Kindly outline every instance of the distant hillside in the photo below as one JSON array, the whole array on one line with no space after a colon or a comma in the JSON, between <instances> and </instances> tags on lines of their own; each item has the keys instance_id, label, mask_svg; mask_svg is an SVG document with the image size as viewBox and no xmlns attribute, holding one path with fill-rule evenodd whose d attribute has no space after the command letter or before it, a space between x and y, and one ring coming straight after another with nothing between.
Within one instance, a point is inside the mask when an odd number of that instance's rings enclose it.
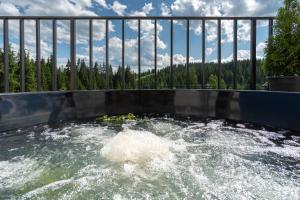
<instances>
[{"instance_id":1,"label":"distant hillside","mask_svg":"<svg viewBox=\"0 0 300 200\"><path fill-rule=\"evenodd\" d=\"M250 84L249 84L251 76L250 60L244 60L238 61L237 70L237 89L250 89ZM218 63L206 63L204 69L204 84L205 88L217 88L217 79ZM220 83L222 89L233 89L234 71L234 67L232 62L228 63L223 63L221 67L221 85ZM191 88L202 88L202 63L191 63L189 77L190 75L190 84ZM173 74L174 78L174 87L179 88L184 88L186 84L186 65L178 65L174 66L174 70ZM165 88L169 87L171 83L170 78L171 70L169 66L158 71L157 75L159 88ZM257 88L261 89L266 80L266 75L262 68L262 60L257 60ZM142 73L141 76L142 84L143 88L151 88L152 78L154 81L154 70L153 70Z\"/></svg>"},{"instance_id":2,"label":"distant hillside","mask_svg":"<svg viewBox=\"0 0 300 200\"><path fill-rule=\"evenodd\" d=\"M102 89L106 88L106 69L104 64L95 63L91 72L84 60L78 59L77 64L77 76L76 80L78 89L83 90L91 88L96 89ZM124 72L125 84L123 87L123 71L120 65L114 73L110 65L108 70L108 75L109 79L108 83L110 88L117 89L125 88L128 89L137 89L138 75L127 65ZM16 92L20 91L20 78L19 57L14 51L10 50L9 55L9 90L12 92ZM35 62L28 53L25 56L26 91L35 91L37 82ZM238 62L237 73L237 85L238 89L249 89L250 73L250 60L243 60ZM41 91L47 91L51 90L52 58L41 59ZM221 89L233 89L233 79L234 75L233 62L223 63L221 69ZM205 88L217 88L217 73L218 65L215 63L206 63L204 69L204 82ZM59 90L69 90L70 74L70 61L69 61L63 68L57 68L57 86ZM202 88L202 67L201 63L190 63L190 84L191 88ZM170 88L171 84L171 68L169 66L157 71L157 84L158 88ZM174 66L174 88L185 88L186 84L186 67L183 65ZM154 67L153 69L141 73L141 84L142 88L147 89L155 88ZM264 84L266 75L262 69L262 60L257 60L257 88L262 90L262 85ZM3 49L0 49L0 80L3 80ZM3 81L0 81L0 92L3 92ZM91 73L92 78L88 78Z\"/></svg>"}]
</instances>

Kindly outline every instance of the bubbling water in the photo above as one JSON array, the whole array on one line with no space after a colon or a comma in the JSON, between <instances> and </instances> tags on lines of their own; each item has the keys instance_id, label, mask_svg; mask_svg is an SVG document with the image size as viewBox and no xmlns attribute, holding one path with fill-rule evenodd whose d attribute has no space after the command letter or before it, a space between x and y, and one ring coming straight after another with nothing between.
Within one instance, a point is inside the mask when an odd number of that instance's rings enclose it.
<instances>
[{"instance_id":1,"label":"bubbling water","mask_svg":"<svg viewBox=\"0 0 300 200\"><path fill-rule=\"evenodd\" d=\"M170 143L162 138L155 135L150 132L146 131L140 131L127 129L119 133L107 142L101 150L101 155L107 159L114 162L128 162L140 164L143 164L147 162L152 161L155 159L162 159L167 157L171 155L170 148Z\"/></svg>"},{"instance_id":2,"label":"bubbling water","mask_svg":"<svg viewBox=\"0 0 300 200\"><path fill-rule=\"evenodd\" d=\"M169 118L152 118L142 122L127 122L120 127L112 126L103 126L95 123L81 124L63 124L57 127L40 126L27 130L22 130L17 134L7 137L0 137L0 199L147 199L237 199L300 200L300 137L282 132L275 132L249 129L244 125L230 126L220 120L212 120L207 123L194 121L181 121Z\"/></svg>"}]
</instances>

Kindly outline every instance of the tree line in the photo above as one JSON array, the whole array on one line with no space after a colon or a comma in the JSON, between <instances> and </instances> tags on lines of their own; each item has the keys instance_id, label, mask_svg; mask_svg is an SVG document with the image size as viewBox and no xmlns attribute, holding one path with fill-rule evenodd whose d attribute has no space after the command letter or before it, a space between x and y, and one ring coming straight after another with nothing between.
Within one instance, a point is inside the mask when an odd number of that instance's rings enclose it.
<instances>
[{"instance_id":1,"label":"tree line","mask_svg":"<svg viewBox=\"0 0 300 200\"><path fill-rule=\"evenodd\" d=\"M99 89L105 89L107 86L112 89L136 89L138 86L138 76L137 72L127 65L124 69L119 65L114 71L111 65L108 68L108 73L106 73L106 68L105 63L101 63L95 62L90 72L90 68L84 59L78 59L76 69L77 70L76 83L78 90ZM203 70L201 63L191 63L189 66L189 72L188 76L185 64L173 65L173 88L186 88L187 76L189 77L190 88L202 88L202 82L204 82L204 88L217 89L217 83L218 63L206 63ZM9 52L9 92L20 92L20 67L19 54L10 49ZM25 91L37 91L36 61L26 51L25 56ZM237 89L249 89L251 76L250 69L250 60L240 60L237 65ZM41 69L41 80L40 91L52 91L52 60L51 56L46 59L42 58L40 63ZM222 89L233 89L234 69L232 62L222 63L221 71L220 85ZM70 90L70 61L68 60L67 65L56 68L57 78L57 90ZM157 89L171 88L171 67L167 66L157 70ZM154 68L141 72L141 88L146 89L155 89L155 72ZM263 89L263 85L266 80L266 75L262 67L262 60L257 60L257 89ZM3 84L4 52L0 48L0 93L4 90Z\"/></svg>"}]
</instances>

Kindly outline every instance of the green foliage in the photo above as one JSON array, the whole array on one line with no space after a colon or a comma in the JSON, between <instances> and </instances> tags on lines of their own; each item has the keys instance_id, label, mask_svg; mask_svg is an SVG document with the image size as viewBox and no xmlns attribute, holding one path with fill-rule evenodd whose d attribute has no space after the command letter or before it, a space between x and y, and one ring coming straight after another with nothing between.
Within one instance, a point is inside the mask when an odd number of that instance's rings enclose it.
<instances>
[{"instance_id":1,"label":"green foliage","mask_svg":"<svg viewBox=\"0 0 300 200\"><path fill-rule=\"evenodd\" d=\"M58 68L57 71L57 86L58 90L66 90L68 89L68 85L66 75L65 77L64 70L62 68Z\"/></svg>"},{"instance_id":2,"label":"green foliage","mask_svg":"<svg viewBox=\"0 0 300 200\"><path fill-rule=\"evenodd\" d=\"M78 90L83 90L90 89L90 84L92 85L92 89L106 89L106 69L105 64L100 64L96 62L90 72L90 68L83 59L78 59L77 64L77 72L76 81ZM202 69L202 63L190 63L189 70L190 88L202 88L202 78L204 78L204 86L207 87L217 89L217 83L218 63L206 63ZM137 74L130 66L126 66L124 70L120 66L113 71L112 66L109 66L108 70L109 74L109 84L111 89L136 89L138 81ZM20 91L20 78L19 55L15 52L11 50L9 52L9 78L10 92L16 92ZM52 71L53 61L52 56L47 59L41 58L41 91L48 91L52 90ZM34 59L27 53L25 56L25 67L26 91L36 91L36 64ZM250 60L244 60L242 61L238 61L237 76L238 89L249 89L250 73ZM57 90L68 90L70 87L70 59L65 66L59 66L56 71L57 75ZM233 74L234 70L232 61L227 63L223 63L221 67L221 89L233 89ZM185 64L173 65L173 70L174 88L186 88L186 84L187 70ZM158 89L171 88L171 67L168 66L157 70L157 81ZM144 89L155 89L155 72L153 68L146 71L142 71L141 76L141 87ZM262 60L257 60L257 87L260 88L264 84L266 77L265 73L261 67ZM0 78L3 80L3 50L0 48ZM3 92L3 81L0 82L0 92ZM123 73L124 75L124 83L123 80Z\"/></svg>"},{"instance_id":3,"label":"green foliage","mask_svg":"<svg viewBox=\"0 0 300 200\"><path fill-rule=\"evenodd\" d=\"M212 73L209 77L208 81L209 87L209 88L213 89L217 89L218 87L218 80L217 75L213 74ZM226 89L226 84L224 80L225 79L221 79L220 86L221 89Z\"/></svg>"},{"instance_id":4,"label":"green foliage","mask_svg":"<svg viewBox=\"0 0 300 200\"><path fill-rule=\"evenodd\" d=\"M196 68L194 67L192 67L189 72L190 87L193 88L197 88L198 84L198 79L196 71Z\"/></svg>"},{"instance_id":5,"label":"green foliage","mask_svg":"<svg viewBox=\"0 0 300 200\"><path fill-rule=\"evenodd\" d=\"M277 76L282 75L289 76L296 75L294 74L300 75L300 4L299 0L285 0L284 7L279 9L276 23L274 27L274 31L275 33L273 37L269 39L265 54L266 56L264 66L269 75Z\"/></svg>"},{"instance_id":6,"label":"green foliage","mask_svg":"<svg viewBox=\"0 0 300 200\"><path fill-rule=\"evenodd\" d=\"M36 82L35 67L35 63L33 59L31 58L30 57L29 53L27 52L25 56L25 87L25 91L35 91L36 89Z\"/></svg>"},{"instance_id":7,"label":"green foliage","mask_svg":"<svg viewBox=\"0 0 300 200\"><path fill-rule=\"evenodd\" d=\"M121 124L125 122L125 121L132 120L137 120L137 118L134 114L130 113L126 114L128 115L121 115L111 116L105 115L101 116L96 119L98 122L103 123Z\"/></svg>"},{"instance_id":8,"label":"green foliage","mask_svg":"<svg viewBox=\"0 0 300 200\"><path fill-rule=\"evenodd\" d=\"M209 76L209 78L208 83L211 89L217 89L217 76L213 74Z\"/></svg>"},{"instance_id":9,"label":"green foliage","mask_svg":"<svg viewBox=\"0 0 300 200\"><path fill-rule=\"evenodd\" d=\"M48 58L47 61L44 59L42 59L41 62L41 89L44 91L50 91L51 89L52 82L51 81L51 66L52 66L50 61Z\"/></svg>"},{"instance_id":10,"label":"green foliage","mask_svg":"<svg viewBox=\"0 0 300 200\"><path fill-rule=\"evenodd\" d=\"M16 91L20 91L20 70L19 66L18 59L19 56L10 48L9 49L9 91L11 92Z\"/></svg>"}]
</instances>

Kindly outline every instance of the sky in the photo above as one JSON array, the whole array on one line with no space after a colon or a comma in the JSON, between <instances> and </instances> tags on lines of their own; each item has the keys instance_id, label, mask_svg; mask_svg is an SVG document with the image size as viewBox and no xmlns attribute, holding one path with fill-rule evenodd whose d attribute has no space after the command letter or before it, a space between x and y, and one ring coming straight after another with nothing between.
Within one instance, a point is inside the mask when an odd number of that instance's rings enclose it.
<instances>
[{"instance_id":1,"label":"sky","mask_svg":"<svg viewBox=\"0 0 300 200\"><path fill-rule=\"evenodd\" d=\"M49 15L66 16L188 16L275 16L278 10L283 4L283 0L0 0L0 15L10 16L27 15L45 16ZM154 21L144 19L141 23L141 60L142 70L152 69L154 65ZM136 70L138 59L137 20L127 20L125 26L125 64ZM158 20L158 50L158 67L168 66L170 61L170 23L166 20ZM109 61L115 69L121 63L121 21L114 20L109 22ZM70 56L70 22L61 20L58 23L58 53L57 58L58 66L64 66ZM185 63L186 55L186 21L174 21L174 64ZM88 64L89 44L88 20L81 20L76 22L76 48L77 58L84 58ZM190 62L201 62L202 48L202 38L201 21L190 21ZM101 20L94 20L93 25L94 33L93 37L94 61L105 62L105 22ZM205 37L206 49L206 61L214 62L217 58L217 22L212 20L206 22L206 33ZM221 27L222 37L222 62L228 62L232 60L233 46L233 22L229 20L224 20ZM250 21L238 21L238 59L249 59ZM41 51L43 59L52 54L52 26L50 20L41 20ZM265 42L268 36L268 21L258 21L257 26L257 57L261 59L264 55ZM35 22L31 20L25 20L25 49L35 58ZM15 20L9 20L9 42L17 52L19 47L19 23ZM0 20L0 48L3 48L3 21Z\"/></svg>"}]
</instances>

